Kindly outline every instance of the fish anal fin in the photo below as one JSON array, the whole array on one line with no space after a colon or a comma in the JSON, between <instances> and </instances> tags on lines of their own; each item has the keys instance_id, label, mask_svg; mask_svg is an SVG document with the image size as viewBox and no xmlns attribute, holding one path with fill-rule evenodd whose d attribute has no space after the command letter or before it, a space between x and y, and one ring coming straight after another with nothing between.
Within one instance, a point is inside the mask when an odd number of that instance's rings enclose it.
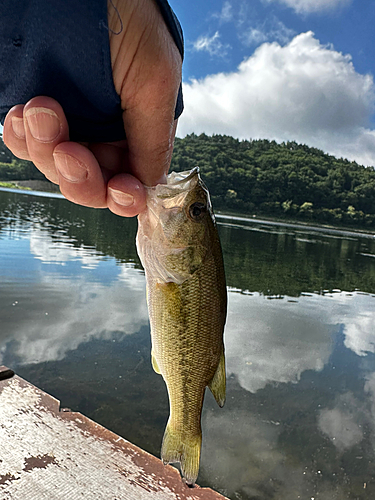
<instances>
[{"instance_id":1,"label":"fish anal fin","mask_svg":"<svg viewBox=\"0 0 375 500\"><path fill-rule=\"evenodd\" d=\"M154 354L152 350L151 352L151 360L152 366L154 370L157 374L161 374L161 372L158 365Z\"/></svg>"},{"instance_id":2,"label":"fish anal fin","mask_svg":"<svg viewBox=\"0 0 375 500\"><path fill-rule=\"evenodd\" d=\"M202 435L189 436L183 435L178 431L172 429L170 424L168 422L163 439L161 453L161 457L164 464L180 462L181 474L188 485L193 486L197 478L199 470L200 455L202 439Z\"/></svg>"},{"instance_id":3,"label":"fish anal fin","mask_svg":"<svg viewBox=\"0 0 375 500\"><path fill-rule=\"evenodd\" d=\"M226 385L225 362L224 350L222 350L219 363L216 371L212 379L209 383L208 386L214 397L219 406L223 408L225 401Z\"/></svg>"}]
</instances>

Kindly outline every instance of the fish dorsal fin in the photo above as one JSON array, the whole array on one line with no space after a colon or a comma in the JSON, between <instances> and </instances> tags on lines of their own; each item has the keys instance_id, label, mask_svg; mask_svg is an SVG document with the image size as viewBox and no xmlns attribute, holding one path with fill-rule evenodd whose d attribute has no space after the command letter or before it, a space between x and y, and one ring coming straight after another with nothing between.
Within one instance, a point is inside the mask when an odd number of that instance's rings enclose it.
<instances>
[{"instance_id":1,"label":"fish dorsal fin","mask_svg":"<svg viewBox=\"0 0 375 500\"><path fill-rule=\"evenodd\" d=\"M209 383L208 386L214 397L219 406L223 407L225 402L226 382L225 367L225 363L224 348L221 354L219 363L216 371L212 379Z\"/></svg>"},{"instance_id":2,"label":"fish dorsal fin","mask_svg":"<svg viewBox=\"0 0 375 500\"><path fill-rule=\"evenodd\" d=\"M152 366L154 370L157 374L161 374L161 372L158 365L154 355L153 351L151 351L151 360Z\"/></svg>"}]
</instances>

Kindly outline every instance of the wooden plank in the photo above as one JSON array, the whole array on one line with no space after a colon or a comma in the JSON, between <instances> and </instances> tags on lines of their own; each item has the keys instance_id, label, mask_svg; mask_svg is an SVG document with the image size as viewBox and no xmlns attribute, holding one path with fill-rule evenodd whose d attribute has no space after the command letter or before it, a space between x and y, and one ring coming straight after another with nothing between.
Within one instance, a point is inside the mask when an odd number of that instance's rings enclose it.
<instances>
[{"instance_id":1,"label":"wooden plank","mask_svg":"<svg viewBox=\"0 0 375 500\"><path fill-rule=\"evenodd\" d=\"M79 413L69 411L60 411L59 401L16 375L10 370L1 365L0 373L0 500L58 500L62 499L111 500L226 500L223 496L207 488L189 488L183 483L177 470L170 466L164 466L160 460Z\"/></svg>"}]
</instances>

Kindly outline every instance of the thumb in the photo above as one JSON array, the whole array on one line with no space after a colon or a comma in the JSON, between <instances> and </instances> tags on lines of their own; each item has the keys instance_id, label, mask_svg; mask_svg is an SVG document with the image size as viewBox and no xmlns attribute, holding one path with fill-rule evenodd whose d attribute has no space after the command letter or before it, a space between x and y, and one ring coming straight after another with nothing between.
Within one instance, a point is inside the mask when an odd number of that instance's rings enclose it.
<instances>
[{"instance_id":1,"label":"thumb","mask_svg":"<svg viewBox=\"0 0 375 500\"><path fill-rule=\"evenodd\" d=\"M113 38L111 48L113 60L113 73L115 86L121 97L121 105L123 110L123 121L128 144L127 170L144 184L150 186L164 181L170 165L177 122L175 118L175 110L181 78L182 57L155 3L148 0L141 3L123 2L122 18L127 27L122 33L122 38ZM131 9L131 16L126 9Z\"/></svg>"},{"instance_id":2,"label":"thumb","mask_svg":"<svg viewBox=\"0 0 375 500\"><path fill-rule=\"evenodd\" d=\"M170 166L173 151L173 147L177 124L177 120L174 120L175 100L171 96L171 103L168 107L163 109L156 105L153 110L151 95L148 95L148 100L137 107L124 111L123 118L126 134L128 146L128 160L131 173L147 186L151 186L164 182Z\"/></svg>"}]
</instances>

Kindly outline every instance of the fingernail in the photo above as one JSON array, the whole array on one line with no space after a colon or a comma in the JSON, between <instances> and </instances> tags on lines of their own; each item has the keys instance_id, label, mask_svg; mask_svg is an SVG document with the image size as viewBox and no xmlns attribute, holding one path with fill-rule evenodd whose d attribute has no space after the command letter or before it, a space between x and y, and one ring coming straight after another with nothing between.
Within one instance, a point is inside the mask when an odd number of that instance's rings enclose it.
<instances>
[{"instance_id":1,"label":"fingernail","mask_svg":"<svg viewBox=\"0 0 375 500\"><path fill-rule=\"evenodd\" d=\"M69 155L65 154L58 153L54 153L53 156L55 161L55 165L58 171L63 178L70 182L76 183L81 182L87 179L88 175L88 171L86 166L75 158Z\"/></svg>"},{"instance_id":2,"label":"fingernail","mask_svg":"<svg viewBox=\"0 0 375 500\"><path fill-rule=\"evenodd\" d=\"M133 205L134 203L134 197L130 194L117 190L110 188L109 187L109 191L112 198L116 203L125 207L129 207Z\"/></svg>"},{"instance_id":3,"label":"fingernail","mask_svg":"<svg viewBox=\"0 0 375 500\"><path fill-rule=\"evenodd\" d=\"M17 137L21 139L25 139L25 131L24 127L23 118L16 117L12 117L11 122L12 128L14 133Z\"/></svg>"},{"instance_id":4,"label":"fingernail","mask_svg":"<svg viewBox=\"0 0 375 500\"><path fill-rule=\"evenodd\" d=\"M30 131L33 137L37 140L43 142L51 142L60 134L60 121L56 113L50 109L41 107L35 107L27 110L25 114Z\"/></svg>"}]
</instances>

